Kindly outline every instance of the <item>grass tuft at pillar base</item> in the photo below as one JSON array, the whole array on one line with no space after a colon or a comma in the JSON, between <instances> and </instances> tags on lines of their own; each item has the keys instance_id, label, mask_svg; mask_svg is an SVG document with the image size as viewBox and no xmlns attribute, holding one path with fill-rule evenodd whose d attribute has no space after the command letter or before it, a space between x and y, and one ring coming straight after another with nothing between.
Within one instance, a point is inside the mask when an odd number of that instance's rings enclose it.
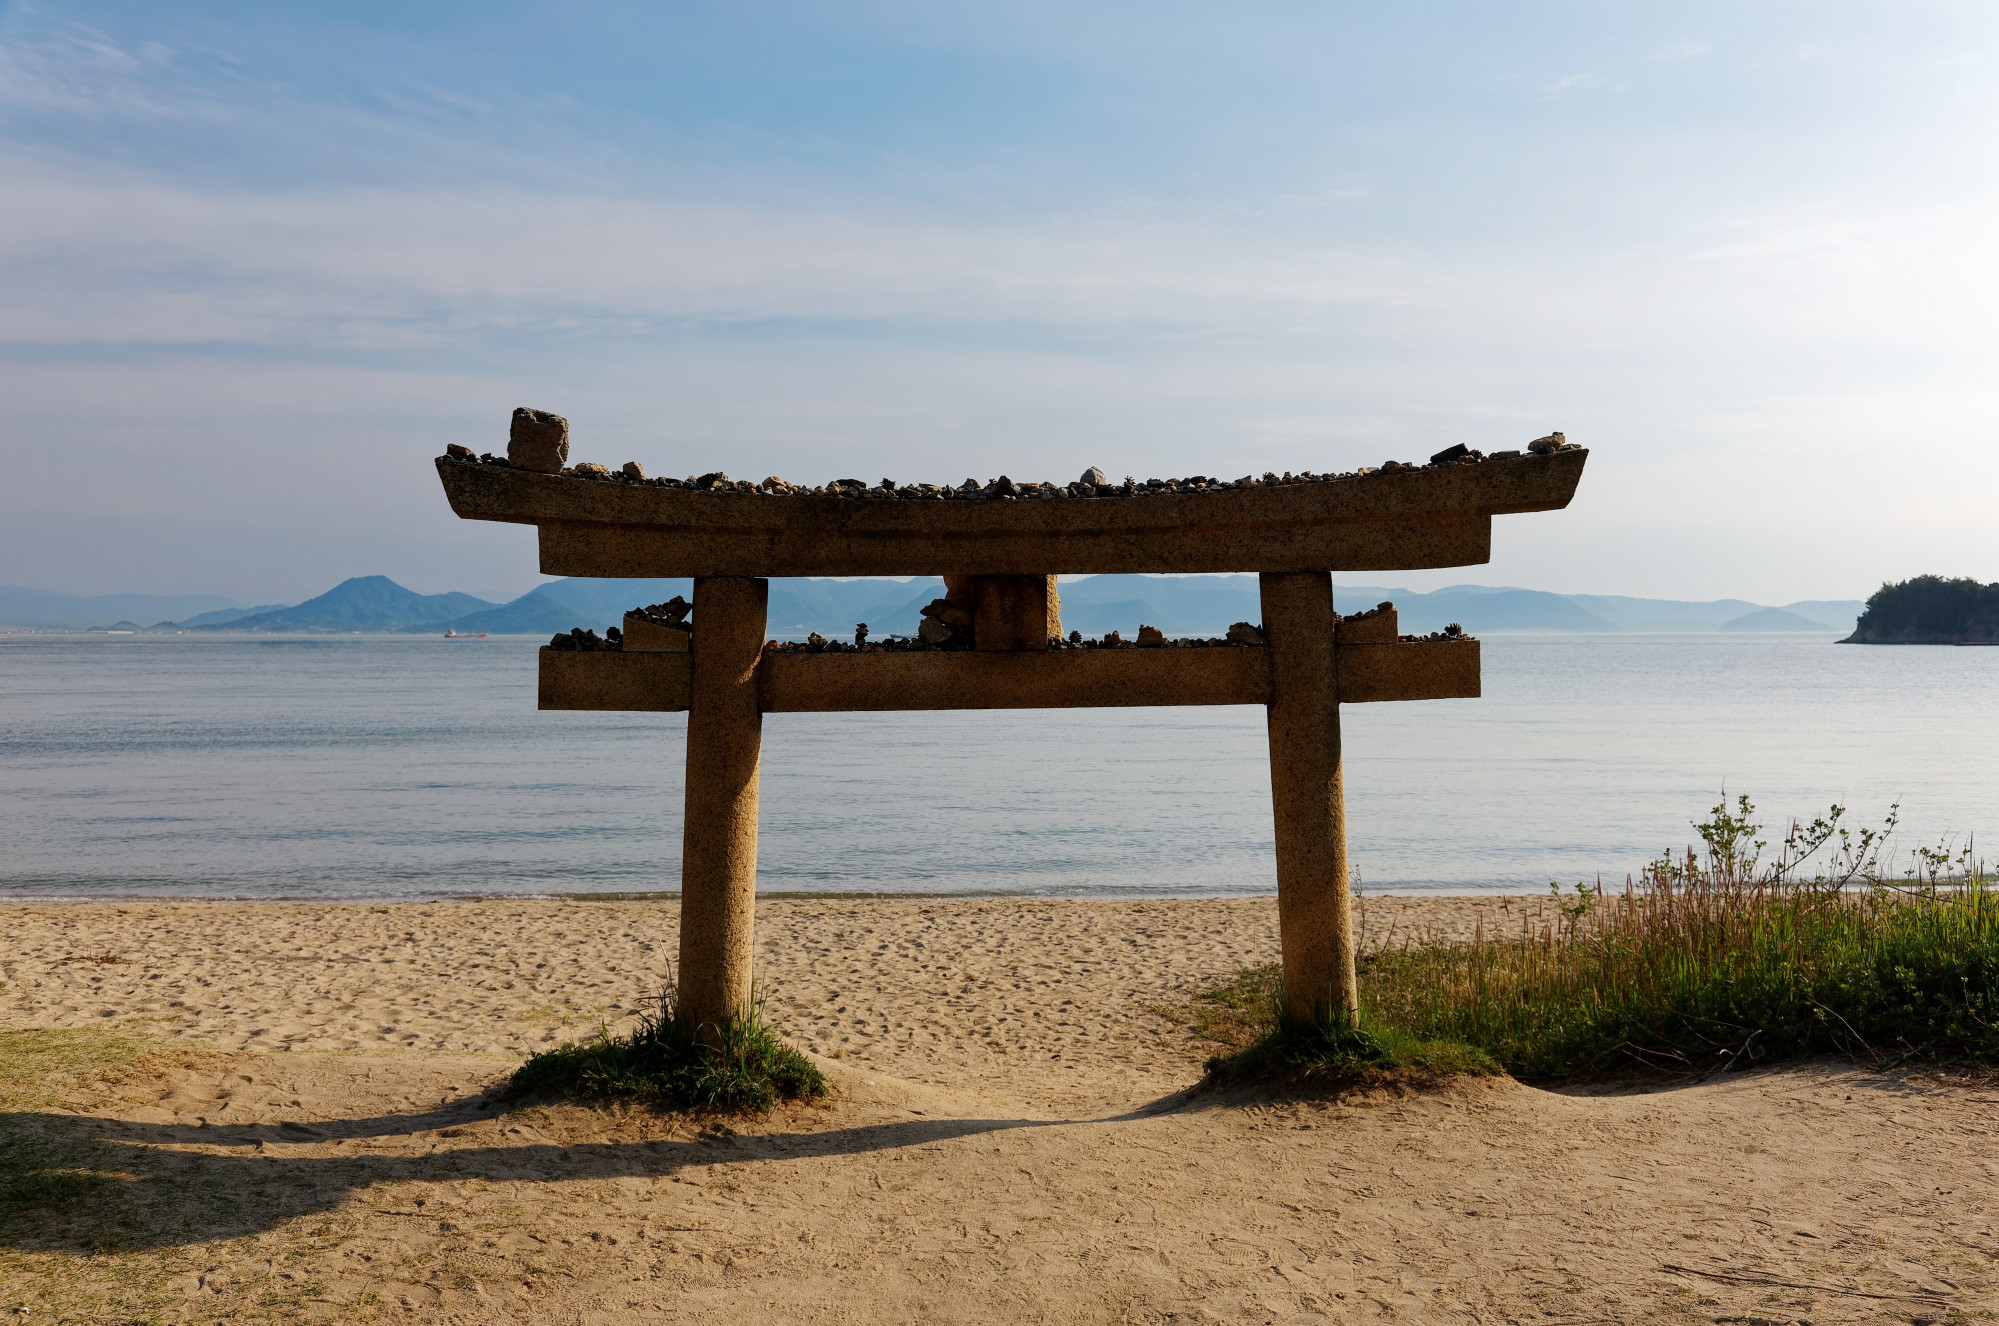
<instances>
[{"instance_id":1,"label":"grass tuft at pillar base","mask_svg":"<svg viewBox=\"0 0 1999 1326\"><path fill-rule=\"evenodd\" d=\"M695 1027L680 1016L677 992L671 985L660 997L656 1012L641 1014L638 1028L617 1038L602 1029L593 1041L571 1043L533 1056L511 1077L508 1090L512 1096L552 1095L576 1101L633 1103L664 1111L695 1110L766 1113L780 1100L823 1098L830 1089L822 1073L800 1052L786 1043L763 1017L761 998L753 997L750 1007L721 1030L719 1048L702 1042Z\"/></svg>"},{"instance_id":2,"label":"grass tuft at pillar base","mask_svg":"<svg viewBox=\"0 0 1999 1326\"><path fill-rule=\"evenodd\" d=\"M1204 1082L1211 1087L1278 1081L1325 1091L1392 1082L1418 1083L1465 1075L1486 1076L1502 1073L1499 1063L1480 1049L1460 1042L1418 1038L1395 1029L1337 1017L1315 1022L1298 1022L1283 1013L1281 970L1274 964L1241 971L1232 983L1196 997L1191 1009L1194 1035L1227 1046L1229 1051L1206 1060Z\"/></svg>"}]
</instances>

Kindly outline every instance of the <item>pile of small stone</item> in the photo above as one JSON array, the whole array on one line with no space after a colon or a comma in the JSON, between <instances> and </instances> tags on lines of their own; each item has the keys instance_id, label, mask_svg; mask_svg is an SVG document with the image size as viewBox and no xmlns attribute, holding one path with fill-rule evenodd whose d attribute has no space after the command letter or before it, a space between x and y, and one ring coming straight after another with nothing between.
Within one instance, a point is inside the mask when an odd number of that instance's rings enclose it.
<instances>
[{"instance_id":1,"label":"pile of small stone","mask_svg":"<svg viewBox=\"0 0 1999 1326\"><path fill-rule=\"evenodd\" d=\"M1046 647L1050 650L1155 648L1206 648L1262 646L1265 642L1261 627L1239 621L1222 637L1169 639L1159 629L1142 624L1135 640L1127 640L1115 629L1096 639L1087 639L1077 630L1065 637L1050 637ZM769 652L790 653L956 652L973 648L973 639L969 631L938 641L900 636L869 642L866 624L859 624L852 644L813 632L804 641L772 640L765 646Z\"/></svg>"},{"instance_id":2,"label":"pile of small stone","mask_svg":"<svg viewBox=\"0 0 1999 1326\"><path fill-rule=\"evenodd\" d=\"M1080 631L1071 631L1067 637L1049 637L1048 650L1099 649L1257 647L1267 643L1262 627L1246 622L1233 623L1225 636L1168 638L1158 628L1142 624L1132 641L1115 629L1096 639L1085 638ZM770 653L814 653L937 652L968 650L974 646L968 630L955 641L928 641L918 637L893 636L870 642L867 624L859 623L852 644L813 632L804 641L770 640L764 647ZM547 648L575 652L622 651L622 631L611 626L600 639L594 630L576 629L553 636ZM686 629L683 624L691 607L680 595L671 601L633 610L631 615ZM1441 631L1423 635L1399 635L1400 642L1445 641L1471 639L1459 623L1450 623ZM1351 621L1375 615L1378 609L1342 618Z\"/></svg>"},{"instance_id":3,"label":"pile of small stone","mask_svg":"<svg viewBox=\"0 0 1999 1326\"><path fill-rule=\"evenodd\" d=\"M919 611L922 619L917 637L923 645L939 648L970 648L974 646L974 615L971 605L952 601L945 596L933 600Z\"/></svg>"},{"instance_id":4,"label":"pile of small stone","mask_svg":"<svg viewBox=\"0 0 1999 1326\"><path fill-rule=\"evenodd\" d=\"M507 456L479 453L457 443L447 446L447 459L609 482L712 493L742 493L772 496L826 496L862 500L925 500L1002 501L1153 496L1239 490L1361 479L1372 475L1518 459L1525 453L1519 449L1486 454L1459 443L1432 456L1427 466L1395 460L1342 473L1270 472L1229 480L1200 475L1179 478L1113 481L1104 471L1093 466L1072 483L1061 485L1044 481L1015 481L1005 475L983 482L968 477L961 485L904 484L887 477L872 485L859 478L838 478L824 485L795 484L773 475L757 483L718 471L680 479L647 475L641 463L629 461L617 470L595 463L568 464L568 424L563 417L523 407L515 410ZM1569 448L1563 433L1554 432L1527 444L1525 452L1545 456Z\"/></svg>"},{"instance_id":5,"label":"pile of small stone","mask_svg":"<svg viewBox=\"0 0 1999 1326\"><path fill-rule=\"evenodd\" d=\"M1051 647L1099 649L1164 648L1177 649L1260 646L1265 643L1261 628L1245 622L1232 625L1227 635L1222 637L1190 637L1168 638L1158 628L1141 624L1135 639L1127 640L1115 629L1096 640L1084 640L1078 632L1071 632L1067 641L1051 641Z\"/></svg>"},{"instance_id":6,"label":"pile of small stone","mask_svg":"<svg viewBox=\"0 0 1999 1326\"><path fill-rule=\"evenodd\" d=\"M870 642L868 638L868 629L865 624L857 624L855 638L852 643L836 639L830 639L817 632L810 633L805 641L775 640L766 643L766 651L782 653L865 653L888 652L925 652L934 648L912 637L892 636Z\"/></svg>"},{"instance_id":7,"label":"pile of small stone","mask_svg":"<svg viewBox=\"0 0 1999 1326\"><path fill-rule=\"evenodd\" d=\"M693 606L683 596L677 595L665 602L631 609L625 615L654 621L664 625L679 627L686 626Z\"/></svg>"},{"instance_id":8,"label":"pile of small stone","mask_svg":"<svg viewBox=\"0 0 1999 1326\"><path fill-rule=\"evenodd\" d=\"M576 627L567 633L559 633L553 636L547 647L554 650L581 652L622 651L622 632L617 626L606 629L604 637L600 638L595 631Z\"/></svg>"}]
</instances>

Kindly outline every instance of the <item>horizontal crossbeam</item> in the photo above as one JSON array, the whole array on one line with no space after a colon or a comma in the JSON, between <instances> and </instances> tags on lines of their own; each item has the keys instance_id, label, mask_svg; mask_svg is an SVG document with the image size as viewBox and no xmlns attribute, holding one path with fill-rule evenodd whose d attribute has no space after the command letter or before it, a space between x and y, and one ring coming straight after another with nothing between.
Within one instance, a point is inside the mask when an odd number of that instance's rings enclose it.
<instances>
[{"instance_id":1,"label":"horizontal crossbeam","mask_svg":"<svg viewBox=\"0 0 1999 1326\"><path fill-rule=\"evenodd\" d=\"M540 569L546 575L594 577L651 577L717 575L818 576L885 576L923 574L1031 574L1054 564L1073 574L1136 573L1198 573L1330 566L1336 570L1403 570L1483 564L1490 561L1490 514L1453 512L1435 516L1364 519L1240 529L1172 526L1130 534L1114 529L1059 533L997 531L947 540L882 531L833 527L771 530L697 529L544 519L539 523ZM841 500L772 498L765 504ZM1040 508L1086 504L1043 501Z\"/></svg>"},{"instance_id":2,"label":"horizontal crossbeam","mask_svg":"<svg viewBox=\"0 0 1999 1326\"><path fill-rule=\"evenodd\" d=\"M1268 705L1272 698L1271 662L1267 649L1252 646L977 652L764 653L755 670L761 711L765 713L1253 705ZM559 651L540 651L539 709L682 712L690 702L691 654ZM1479 697L1480 653L1476 639L1340 644L1334 648L1341 703Z\"/></svg>"},{"instance_id":3,"label":"horizontal crossbeam","mask_svg":"<svg viewBox=\"0 0 1999 1326\"><path fill-rule=\"evenodd\" d=\"M883 499L725 491L710 493L440 459L437 470L455 512L462 517L537 525L544 574L591 577L981 575L1414 569L1488 562L1491 518L1496 514L1557 509L1571 501L1588 453L1574 447L1549 455L1226 491L1020 500Z\"/></svg>"},{"instance_id":4,"label":"horizontal crossbeam","mask_svg":"<svg viewBox=\"0 0 1999 1326\"><path fill-rule=\"evenodd\" d=\"M766 713L862 711L1184 706L1267 703L1271 687L1267 652L1256 648L1155 648L1002 652L894 652L842 654L767 653L759 667L760 692Z\"/></svg>"}]
</instances>

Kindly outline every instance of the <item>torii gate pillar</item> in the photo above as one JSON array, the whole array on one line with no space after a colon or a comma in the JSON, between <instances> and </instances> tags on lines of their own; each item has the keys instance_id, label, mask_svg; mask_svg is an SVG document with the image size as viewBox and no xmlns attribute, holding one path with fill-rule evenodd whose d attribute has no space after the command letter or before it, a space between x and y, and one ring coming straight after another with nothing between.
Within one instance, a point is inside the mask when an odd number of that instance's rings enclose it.
<instances>
[{"instance_id":1,"label":"torii gate pillar","mask_svg":"<svg viewBox=\"0 0 1999 1326\"><path fill-rule=\"evenodd\" d=\"M1320 1020L1335 1012L1358 1013L1344 814L1335 614L1330 574L1326 572L1262 573L1260 594L1270 658L1272 692L1267 712L1279 917L1286 1012L1294 1021Z\"/></svg>"},{"instance_id":2,"label":"torii gate pillar","mask_svg":"<svg viewBox=\"0 0 1999 1326\"><path fill-rule=\"evenodd\" d=\"M697 577L694 586L694 613L699 626L692 647L687 729L681 923L677 990L682 1013L703 1029L724 1027L750 1003L759 803L759 774L762 720L756 675L765 640L768 582L758 577Z\"/></svg>"}]
</instances>

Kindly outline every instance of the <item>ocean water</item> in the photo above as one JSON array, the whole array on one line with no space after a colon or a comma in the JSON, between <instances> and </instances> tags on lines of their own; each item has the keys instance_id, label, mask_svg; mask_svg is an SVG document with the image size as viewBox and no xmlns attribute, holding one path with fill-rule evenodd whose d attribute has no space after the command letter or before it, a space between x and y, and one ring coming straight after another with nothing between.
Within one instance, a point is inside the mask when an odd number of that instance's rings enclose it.
<instances>
[{"instance_id":1,"label":"ocean water","mask_svg":"<svg viewBox=\"0 0 1999 1326\"><path fill-rule=\"evenodd\" d=\"M0 897L152 896L371 900L507 894L626 893L678 889L684 716L536 712L534 639L15 636L0 638ZM1749 793L1773 825L1841 803L1869 823L1900 802L1904 845L1999 831L1999 649L1838 647L1825 637L1501 636L1484 641L1484 699L1350 706L1343 712L1351 854L1369 891L1517 891L1625 874L1693 838L1689 826L1723 791ZM1263 712L1219 708L769 716L764 727L760 885L766 891L997 893L1082 896L1230 895L1275 889Z\"/></svg>"}]
</instances>

